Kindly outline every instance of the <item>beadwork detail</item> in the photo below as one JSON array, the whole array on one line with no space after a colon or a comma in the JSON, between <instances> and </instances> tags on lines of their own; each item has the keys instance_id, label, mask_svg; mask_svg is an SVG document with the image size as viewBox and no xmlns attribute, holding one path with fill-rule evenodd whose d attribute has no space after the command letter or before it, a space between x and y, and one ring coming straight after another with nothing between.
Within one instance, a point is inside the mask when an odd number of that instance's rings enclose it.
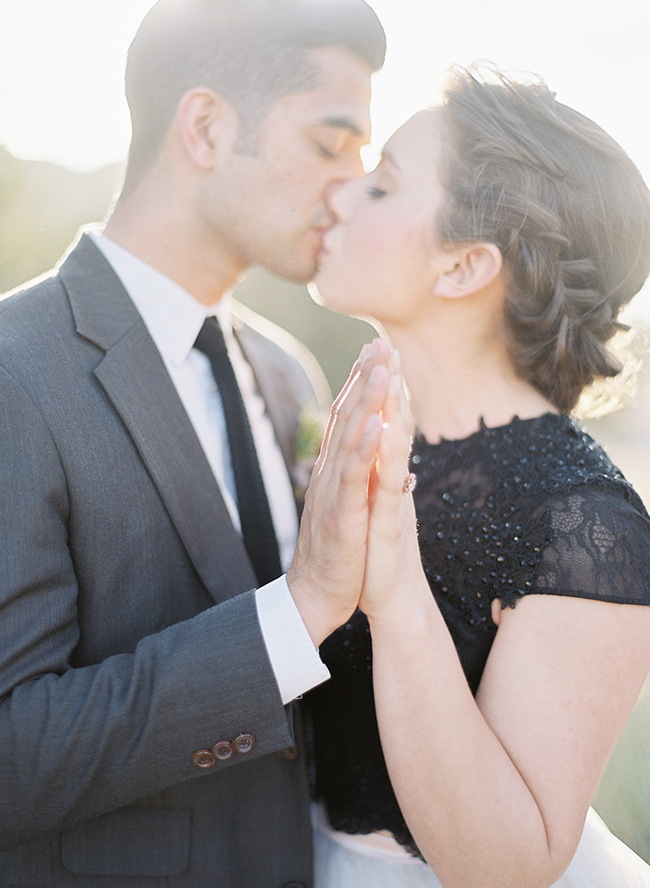
<instances>
[{"instance_id":1,"label":"beadwork detail","mask_svg":"<svg viewBox=\"0 0 650 888\"><path fill-rule=\"evenodd\" d=\"M476 692L496 631L491 615L492 600L499 599L501 607L514 607L525 594L556 594L626 603L650 604L650 520L640 499L598 445L568 417L549 414L533 420L515 420L496 429L484 427L466 439L432 444L416 436L410 466L418 481L413 494L418 517L420 550L427 579L452 636L471 689ZM325 800L333 828L356 834L387 828L414 854L418 853L398 807L386 772L374 711L370 633L365 616L359 611L321 646L321 654L333 678L310 693L315 739L316 793Z\"/></svg>"}]
</instances>

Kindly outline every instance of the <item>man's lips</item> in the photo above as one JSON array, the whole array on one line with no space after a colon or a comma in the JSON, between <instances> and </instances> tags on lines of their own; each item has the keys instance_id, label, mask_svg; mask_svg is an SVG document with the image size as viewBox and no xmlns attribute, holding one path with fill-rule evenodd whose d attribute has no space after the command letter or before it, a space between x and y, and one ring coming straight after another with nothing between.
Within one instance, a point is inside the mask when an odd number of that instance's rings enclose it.
<instances>
[{"instance_id":1,"label":"man's lips","mask_svg":"<svg viewBox=\"0 0 650 888\"><path fill-rule=\"evenodd\" d=\"M333 228L329 228L323 232L321 238L321 245L319 253L319 256L325 256L330 255L333 249L333 244L331 234Z\"/></svg>"}]
</instances>

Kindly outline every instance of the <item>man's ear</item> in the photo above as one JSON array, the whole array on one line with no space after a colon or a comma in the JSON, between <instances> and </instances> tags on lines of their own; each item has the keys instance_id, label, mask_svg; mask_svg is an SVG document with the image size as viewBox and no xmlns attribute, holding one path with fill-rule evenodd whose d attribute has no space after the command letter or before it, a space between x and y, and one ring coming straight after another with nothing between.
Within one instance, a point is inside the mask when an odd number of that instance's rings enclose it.
<instances>
[{"instance_id":1,"label":"man's ear","mask_svg":"<svg viewBox=\"0 0 650 888\"><path fill-rule=\"evenodd\" d=\"M198 168L206 171L214 168L218 163L221 156L232 148L235 142L239 125L239 119L236 111L232 105L212 90L205 88L195 88L185 93L178 104L176 116L181 139L188 157Z\"/></svg>"},{"instance_id":2,"label":"man's ear","mask_svg":"<svg viewBox=\"0 0 650 888\"><path fill-rule=\"evenodd\" d=\"M434 285L434 294L443 298L456 298L473 294L485 288L497 278L502 271L503 261L500 249L494 244L486 242L478 242L459 247L449 251L444 257Z\"/></svg>"}]
</instances>

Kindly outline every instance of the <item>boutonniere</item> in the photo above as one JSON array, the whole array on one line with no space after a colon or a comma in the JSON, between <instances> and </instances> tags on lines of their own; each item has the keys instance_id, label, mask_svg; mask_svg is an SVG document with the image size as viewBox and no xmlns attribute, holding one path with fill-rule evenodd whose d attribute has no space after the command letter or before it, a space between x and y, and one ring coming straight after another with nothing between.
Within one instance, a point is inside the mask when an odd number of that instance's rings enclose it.
<instances>
[{"instance_id":1,"label":"boutonniere","mask_svg":"<svg viewBox=\"0 0 650 888\"><path fill-rule=\"evenodd\" d=\"M325 419L323 414L313 406L302 410L299 416L294 445L294 492L298 501L303 502L313 469L319 454L325 428Z\"/></svg>"}]
</instances>

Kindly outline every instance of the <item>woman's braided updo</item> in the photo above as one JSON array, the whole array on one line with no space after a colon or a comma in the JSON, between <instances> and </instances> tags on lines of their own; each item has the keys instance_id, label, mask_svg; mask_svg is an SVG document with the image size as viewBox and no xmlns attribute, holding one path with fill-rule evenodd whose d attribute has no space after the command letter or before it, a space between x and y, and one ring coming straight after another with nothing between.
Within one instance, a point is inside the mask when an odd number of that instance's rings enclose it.
<instances>
[{"instance_id":1,"label":"woman's braided updo","mask_svg":"<svg viewBox=\"0 0 650 888\"><path fill-rule=\"evenodd\" d=\"M457 71L444 94L442 113L445 135L440 175L448 198L436 220L439 236L448 243L492 242L501 250L509 285L505 309L505 328L510 352L519 374L564 413L574 408L584 388L596 379L616 375L622 367L606 346L610 338L624 327L617 319L620 310L642 286L650 270L650 194L639 172L620 146L591 120L561 104L542 82L521 83L493 71L489 81L470 71Z\"/></svg>"}]
</instances>

